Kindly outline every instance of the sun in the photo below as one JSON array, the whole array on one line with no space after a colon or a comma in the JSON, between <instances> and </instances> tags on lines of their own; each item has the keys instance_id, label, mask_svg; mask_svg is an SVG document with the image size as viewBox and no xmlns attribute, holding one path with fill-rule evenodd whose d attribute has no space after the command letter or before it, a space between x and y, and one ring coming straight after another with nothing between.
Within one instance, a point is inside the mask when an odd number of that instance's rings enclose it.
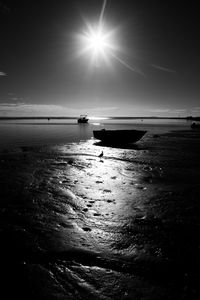
<instances>
[{"instance_id":1,"label":"sun","mask_svg":"<svg viewBox=\"0 0 200 300\"><path fill-rule=\"evenodd\" d=\"M113 56L119 49L117 41L117 32L115 28L110 29L104 24L99 23L93 24L86 22L86 28L81 33L76 36L79 50L78 51L77 56L85 55L90 57L91 65L97 66L99 67L103 61L108 65L110 65L110 61Z\"/></svg>"},{"instance_id":2,"label":"sun","mask_svg":"<svg viewBox=\"0 0 200 300\"><path fill-rule=\"evenodd\" d=\"M85 46L89 48L89 49L96 54L98 54L102 52L105 52L107 47L109 46L108 42L106 38L106 34L105 34L101 31L103 30L97 29L96 30L91 28L89 32L85 35L85 41L86 45Z\"/></svg>"},{"instance_id":3,"label":"sun","mask_svg":"<svg viewBox=\"0 0 200 300\"><path fill-rule=\"evenodd\" d=\"M91 66L93 65L99 67L103 61L110 66L110 60L113 55L115 55L115 52L119 50L118 48L116 36L117 30L116 28L109 28L106 24L104 17L105 10L107 2L107 0L103 0L102 8L101 8L99 17L96 22L97 23L92 23L88 21L88 20L84 18L84 23L85 27L81 33L75 35L77 49L75 53L76 57L77 58L84 55L90 57Z\"/></svg>"}]
</instances>

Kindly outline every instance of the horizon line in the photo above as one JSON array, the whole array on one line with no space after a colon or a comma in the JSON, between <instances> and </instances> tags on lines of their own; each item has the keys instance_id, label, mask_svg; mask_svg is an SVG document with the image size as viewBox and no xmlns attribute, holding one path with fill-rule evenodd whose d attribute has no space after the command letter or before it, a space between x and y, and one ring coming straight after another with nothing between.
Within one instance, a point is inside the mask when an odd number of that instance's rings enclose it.
<instances>
[{"instance_id":1,"label":"horizon line","mask_svg":"<svg viewBox=\"0 0 200 300\"><path fill-rule=\"evenodd\" d=\"M91 117L93 116L87 118L92 119L107 119L120 120L125 119L123 120L138 119L200 119L200 116L193 117L193 116L178 117L160 116L140 116L136 117L134 116L130 117L124 116L107 116ZM80 117L76 116L72 117L68 116L69 117L59 116L0 116L0 120L11 119L50 119L48 120L53 119L77 119Z\"/></svg>"}]
</instances>

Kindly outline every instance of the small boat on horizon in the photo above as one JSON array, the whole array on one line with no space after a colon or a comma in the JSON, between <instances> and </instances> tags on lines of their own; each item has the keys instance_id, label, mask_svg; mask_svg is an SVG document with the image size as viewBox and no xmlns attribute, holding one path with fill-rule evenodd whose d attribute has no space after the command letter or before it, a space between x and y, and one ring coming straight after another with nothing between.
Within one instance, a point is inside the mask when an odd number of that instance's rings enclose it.
<instances>
[{"instance_id":1,"label":"small boat on horizon","mask_svg":"<svg viewBox=\"0 0 200 300\"><path fill-rule=\"evenodd\" d=\"M88 123L89 118L88 120L87 115L80 115L80 116L77 121L79 123Z\"/></svg>"},{"instance_id":2,"label":"small boat on horizon","mask_svg":"<svg viewBox=\"0 0 200 300\"><path fill-rule=\"evenodd\" d=\"M94 130L93 132L94 138L95 138L102 141L103 142L109 144L122 144L126 143L126 144L130 143L134 143L138 141L145 135L147 131L139 130L109 130L104 129L100 130Z\"/></svg>"}]
</instances>

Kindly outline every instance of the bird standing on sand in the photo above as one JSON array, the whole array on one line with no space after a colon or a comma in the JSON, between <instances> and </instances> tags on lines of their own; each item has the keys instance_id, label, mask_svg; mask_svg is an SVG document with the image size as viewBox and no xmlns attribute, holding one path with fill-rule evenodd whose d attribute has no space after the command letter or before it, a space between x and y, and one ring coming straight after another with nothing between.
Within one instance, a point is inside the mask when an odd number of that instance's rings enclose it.
<instances>
[{"instance_id":1,"label":"bird standing on sand","mask_svg":"<svg viewBox=\"0 0 200 300\"><path fill-rule=\"evenodd\" d=\"M98 157L101 158L103 157L103 150Z\"/></svg>"}]
</instances>

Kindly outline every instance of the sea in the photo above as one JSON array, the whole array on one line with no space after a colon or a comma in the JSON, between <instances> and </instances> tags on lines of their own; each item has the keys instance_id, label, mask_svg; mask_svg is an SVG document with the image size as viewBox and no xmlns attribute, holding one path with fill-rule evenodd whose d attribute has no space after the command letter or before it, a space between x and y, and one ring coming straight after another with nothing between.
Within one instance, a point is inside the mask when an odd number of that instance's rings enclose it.
<instances>
[{"instance_id":1,"label":"sea","mask_svg":"<svg viewBox=\"0 0 200 300\"><path fill-rule=\"evenodd\" d=\"M88 140L93 138L93 130L108 129L137 129L146 130L148 134L159 134L174 130L183 130L189 128L190 124L184 119L141 119L119 118L116 117L112 118L100 118L91 118L87 124L78 124L76 118L72 119L61 118L57 119L45 119L35 118L19 119L15 118L9 119L0 119L0 150L9 150L24 146L32 146L53 145L71 143L75 143Z\"/></svg>"}]
</instances>

